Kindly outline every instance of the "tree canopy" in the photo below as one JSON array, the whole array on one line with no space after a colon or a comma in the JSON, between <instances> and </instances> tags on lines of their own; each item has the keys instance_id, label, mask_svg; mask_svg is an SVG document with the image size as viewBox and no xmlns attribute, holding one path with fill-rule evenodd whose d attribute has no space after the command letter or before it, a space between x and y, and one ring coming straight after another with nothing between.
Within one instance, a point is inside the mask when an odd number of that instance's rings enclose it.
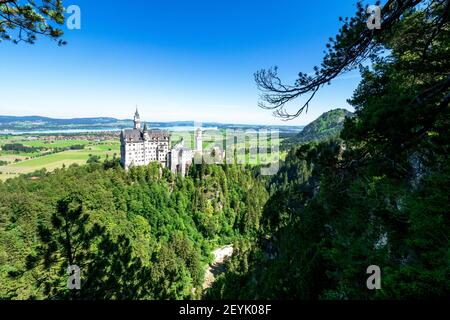
<instances>
[{"instance_id":1,"label":"tree canopy","mask_svg":"<svg viewBox=\"0 0 450 320\"><path fill-rule=\"evenodd\" d=\"M188 178L183 179L166 169L161 172L158 164L133 168L128 173L113 159L102 163L92 162L83 167L74 165L49 173L43 172L38 179L30 180L26 175L0 184L0 298L5 299L172 299L197 298L201 296L204 273L214 246L228 244L241 237L251 238L256 234L267 193L261 181L256 180L251 173L238 166L200 165L193 167ZM69 290L67 286L67 268L74 265L81 268L81 290Z\"/></svg>"},{"instance_id":2,"label":"tree canopy","mask_svg":"<svg viewBox=\"0 0 450 320\"><path fill-rule=\"evenodd\" d=\"M389 28L387 34L377 38L386 51L370 56L370 66L360 67L362 80L349 102L356 108L355 116L346 120L339 139L307 144L293 148L277 175L271 179L269 186L271 195L264 208L258 241L238 243L236 247L237 252L228 265L229 270L208 292L209 298L321 299L418 299L447 297L450 293L449 271L450 267L450 224L448 194L450 183L450 163L449 159L450 135L449 77L450 71L450 25L448 19L448 1L431 1L418 8L404 12ZM381 290L369 290L366 286L366 268L375 264L381 268ZM342 42L338 39L336 46L340 48ZM405 5L413 1L398 1Z\"/></svg>"},{"instance_id":3,"label":"tree canopy","mask_svg":"<svg viewBox=\"0 0 450 320\"><path fill-rule=\"evenodd\" d=\"M37 36L44 36L58 41L59 46L65 44L65 41L61 39L63 32L61 27L64 23L64 14L65 10L61 0L33 0L29 1L9 0L0 0L0 40L12 41L15 43L23 42L32 44L37 40Z\"/></svg>"}]
</instances>

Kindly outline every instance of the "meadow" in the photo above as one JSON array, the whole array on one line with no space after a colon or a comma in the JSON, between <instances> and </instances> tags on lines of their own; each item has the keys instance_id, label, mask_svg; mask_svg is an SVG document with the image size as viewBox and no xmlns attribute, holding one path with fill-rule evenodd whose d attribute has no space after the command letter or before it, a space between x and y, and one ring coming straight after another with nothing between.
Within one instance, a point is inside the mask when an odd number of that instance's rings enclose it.
<instances>
[{"instance_id":1,"label":"meadow","mask_svg":"<svg viewBox=\"0 0 450 320\"><path fill-rule=\"evenodd\" d=\"M119 141L111 141L93 142L85 140L73 139L50 141L44 137L39 137L34 140L29 140L25 137L17 136L12 137L4 137L0 139L0 147L6 144L15 143L19 143L25 146L45 148L49 150L38 152L29 153L5 151L0 151L0 161L7 161L7 165L0 166L0 180L4 180L15 177L21 174L31 173L44 168L48 171L52 171L59 168L73 164L84 165L91 156L99 156L101 161L107 157L120 156L120 145ZM53 153L51 150L58 148L68 148L75 145L85 145L84 149L78 150L69 150Z\"/></svg>"}]
</instances>

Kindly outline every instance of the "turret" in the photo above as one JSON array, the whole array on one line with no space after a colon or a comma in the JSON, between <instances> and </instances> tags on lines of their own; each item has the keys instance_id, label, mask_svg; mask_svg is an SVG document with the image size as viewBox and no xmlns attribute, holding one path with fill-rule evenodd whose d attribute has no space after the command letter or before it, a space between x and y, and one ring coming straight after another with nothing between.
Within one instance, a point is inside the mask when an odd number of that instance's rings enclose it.
<instances>
[{"instance_id":1,"label":"turret","mask_svg":"<svg viewBox=\"0 0 450 320\"><path fill-rule=\"evenodd\" d=\"M149 134L147 124L146 122L144 125L143 131L143 135L145 140L149 139Z\"/></svg>"}]
</instances>

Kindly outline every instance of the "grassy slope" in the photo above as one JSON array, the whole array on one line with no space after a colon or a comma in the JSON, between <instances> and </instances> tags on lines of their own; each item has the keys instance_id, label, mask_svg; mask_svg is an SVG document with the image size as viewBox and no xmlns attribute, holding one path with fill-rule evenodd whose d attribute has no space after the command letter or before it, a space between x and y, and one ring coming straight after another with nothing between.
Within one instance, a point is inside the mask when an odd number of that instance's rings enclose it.
<instances>
[{"instance_id":1,"label":"grassy slope","mask_svg":"<svg viewBox=\"0 0 450 320\"><path fill-rule=\"evenodd\" d=\"M90 155L96 155L104 159L107 155L111 157L115 154L120 155L119 142L110 142L102 144L89 145L87 141L75 140L71 140L69 141L58 141L51 147L66 147L71 145L80 144L86 145L85 149L81 150L72 150L42 156L16 163L12 163L6 166L0 167L0 172L4 172L0 176L1 181L24 173L28 173L45 168L49 171L60 168L64 165L68 166L75 163L78 164L84 164L88 160ZM2 158L8 161L12 161L16 158L23 158L27 154L20 154L16 155L2 155ZM42 141L32 141L34 146L47 145ZM29 142L23 142L25 144L30 146Z\"/></svg>"}]
</instances>

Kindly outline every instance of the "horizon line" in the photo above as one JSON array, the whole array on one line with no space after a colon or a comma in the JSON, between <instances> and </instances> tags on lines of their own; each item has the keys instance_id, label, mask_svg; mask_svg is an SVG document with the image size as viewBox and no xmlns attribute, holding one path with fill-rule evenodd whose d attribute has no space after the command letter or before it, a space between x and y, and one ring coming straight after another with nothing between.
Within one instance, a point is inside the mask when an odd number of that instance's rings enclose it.
<instances>
[{"instance_id":1,"label":"horizon line","mask_svg":"<svg viewBox=\"0 0 450 320\"><path fill-rule=\"evenodd\" d=\"M267 124L259 123L247 123L231 122L209 121L184 120L176 120L154 121L149 121L143 120L140 122L147 123L163 123L186 122L191 122L201 124L205 123L206 124L236 125L243 125L253 126L258 125L262 126L297 127L303 127L308 124L293 124L285 123L275 124L271 123ZM100 116L78 117L66 117L68 118L60 117L55 117L38 115L34 114L28 115L10 115L0 114L0 117L13 117L17 118L30 117L34 117L47 118L53 120L66 120L89 119L113 119L119 121L134 121L130 118L118 118L110 116Z\"/></svg>"}]
</instances>

